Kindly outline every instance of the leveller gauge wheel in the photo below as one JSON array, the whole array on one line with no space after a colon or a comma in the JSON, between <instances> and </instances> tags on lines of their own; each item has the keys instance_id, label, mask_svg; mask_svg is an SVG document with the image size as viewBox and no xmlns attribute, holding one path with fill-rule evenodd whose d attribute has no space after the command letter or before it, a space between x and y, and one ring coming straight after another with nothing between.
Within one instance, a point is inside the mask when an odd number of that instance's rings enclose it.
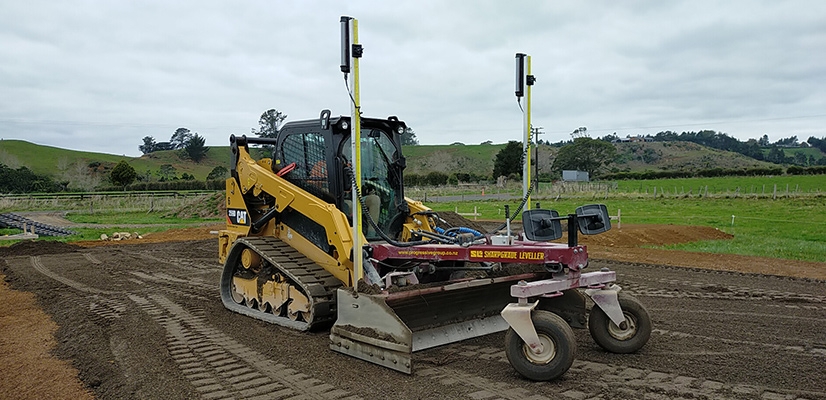
<instances>
[{"instance_id":1,"label":"leveller gauge wheel","mask_svg":"<svg viewBox=\"0 0 826 400\"><path fill-rule=\"evenodd\" d=\"M652 329L652 322L646 309L637 299L630 295L621 292L617 294L619 303L626 320L619 326L612 322L605 312L599 307L595 305L590 312L588 324L590 333L595 342L604 349L613 353L623 354L632 353L643 347L650 337Z\"/></svg>"},{"instance_id":2,"label":"leveller gauge wheel","mask_svg":"<svg viewBox=\"0 0 826 400\"><path fill-rule=\"evenodd\" d=\"M508 361L516 371L526 378L535 381L544 381L556 379L562 375L572 366L576 353L576 341L571 327L559 316L551 312L538 310L533 310L531 318L543 348L539 354L533 353L529 347L512 328L507 331L505 338L505 348Z\"/></svg>"}]
</instances>

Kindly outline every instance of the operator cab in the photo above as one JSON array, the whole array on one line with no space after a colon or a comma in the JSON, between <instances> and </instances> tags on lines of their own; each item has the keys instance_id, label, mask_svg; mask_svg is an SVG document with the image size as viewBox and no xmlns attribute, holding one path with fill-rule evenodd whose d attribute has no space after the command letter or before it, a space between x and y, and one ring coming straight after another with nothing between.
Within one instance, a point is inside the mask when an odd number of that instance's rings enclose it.
<instances>
[{"instance_id":1,"label":"operator cab","mask_svg":"<svg viewBox=\"0 0 826 400\"><path fill-rule=\"evenodd\" d=\"M282 177L328 203L333 204L346 215L351 224L352 190L352 176L351 124L350 117L343 116L331 118L329 110L323 110L320 119L314 120L289 122L280 129L273 157L273 169L277 171L294 163L296 167ZM383 240L381 232L393 239L397 239L402 225L410 211L404 198L402 173L406 163L401 151L401 135L406 129L406 125L395 117L384 119L362 118L360 143L361 179L361 197L367 212L363 213L362 231L369 241ZM376 231L367 219L372 218L380 231Z\"/></svg>"}]
</instances>

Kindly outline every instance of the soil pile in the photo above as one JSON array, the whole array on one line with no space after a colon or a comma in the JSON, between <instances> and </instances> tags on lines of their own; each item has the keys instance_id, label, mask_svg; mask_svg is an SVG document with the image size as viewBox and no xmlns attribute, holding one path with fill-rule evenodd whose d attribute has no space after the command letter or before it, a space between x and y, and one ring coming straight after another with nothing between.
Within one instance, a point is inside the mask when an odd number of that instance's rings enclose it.
<instances>
[{"instance_id":1,"label":"soil pile","mask_svg":"<svg viewBox=\"0 0 826 400\"><path fill-rule=\"evenodd\" d=\"M732 240L734 236L712 227L702 226L651 225L623 225L621 229L614 227L610 231L597 235L588 236L579 234L579 242L586 245L591 245L613 247L638 247L646 245L651 246L658 246L712 240Z\"/></svg>"},{"instance_id":2,"label":"soil pile","mask_svg":"<svg viewBox=\"0 0 826 400\"><path fill-rule=\"evenodd\" d=\"M484 225L476 221L470 220L459 214L455 212L445 211L441 211L437 213L439 217L444 220L452 227L466 227L477 231L483 233L488 233Z\"/></svg>"},{"instance_id":3,"label":"soil pile","mask_svg":"<svg viewBox=\"0 0 826 400\"><path fill-rule=\"evenodd\" d=\"M76 252L82 248L76 245L53 241L42 241L28 240L15 243L8 247L0 247L0 257L25 256L34 256L50 254L58 254Z\"/></svg>"}]
</instances>

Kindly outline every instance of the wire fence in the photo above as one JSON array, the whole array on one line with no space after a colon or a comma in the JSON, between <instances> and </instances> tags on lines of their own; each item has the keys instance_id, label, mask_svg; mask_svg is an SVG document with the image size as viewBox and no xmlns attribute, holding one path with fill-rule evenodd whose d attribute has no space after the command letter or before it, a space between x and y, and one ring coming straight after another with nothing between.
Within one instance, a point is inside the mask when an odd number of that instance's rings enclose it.
<instances>
[{"instance_id":1,"label":"wire fence","mask_svg":"<svg viewBox=\"0 0 826 400\"><path fill-rule=\"evenodd\" d=\"M115 193L85 193L54 195L5 195L0 198L0 211L13 211L17 210L38 211L56 210L95 213L149 211L170 211L179 208L184 203L198 197L214 194L214 191L203 192L197 191L195 192L162 192L140 193L131 192Z\"/></svg>"},{"instance_id":2,"label":"wire fence","mask_svg":"<svg viewBox=\"0 0 826 400\"><path fill-rule=\"evenodd\" d=\"M825 196L826 192L819 189L804 190L797 184L785 184L738 186L722 188L708 185L686 186L641 186L636 188L622 187L616 182L540 182L532 194L532 199L597 199L620 198L746 198L769 199ZM407 189L407 196L421 201L432 202L489 200L508 200L522 196L521 184L514 183L502 186L492 185L446 185L435 187L415 187Z\"/></svg>"}]
</instances>

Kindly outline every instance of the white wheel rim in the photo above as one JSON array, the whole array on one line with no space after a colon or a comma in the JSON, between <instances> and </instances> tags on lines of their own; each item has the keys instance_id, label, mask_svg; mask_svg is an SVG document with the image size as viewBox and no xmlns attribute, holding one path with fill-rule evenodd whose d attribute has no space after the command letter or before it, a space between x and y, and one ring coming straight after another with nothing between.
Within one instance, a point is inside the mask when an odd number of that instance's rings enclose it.
<instances>
[{"instance_id":1,"label":"white wheel rim","mask_svg":"<svg viewBox=\"0 0 826 400\"><path fill-rule=\"evenodd\" d=\"M622 329L611 321L609 321L608 329L608 333L615 339L622 341L631 339L635 336L637 331L636 320L633 316L627 313L624 313L625 318L625 322L627 326L626 329Z\"/></svg>"},{"instance_id":2,"label":"white wheel rim","mask_svg":"<svg viewBox=\"0 0 826 400\"><path fill-rule=\"evenodd\" d=\"M523 344L523 352L527 360L534 364L547 364L555 358L557 351L553 340L545 334L538 334L539 340L542 346L542 351L538 354L534 353L527 344Z\"/></svg>"}]
</instances>

